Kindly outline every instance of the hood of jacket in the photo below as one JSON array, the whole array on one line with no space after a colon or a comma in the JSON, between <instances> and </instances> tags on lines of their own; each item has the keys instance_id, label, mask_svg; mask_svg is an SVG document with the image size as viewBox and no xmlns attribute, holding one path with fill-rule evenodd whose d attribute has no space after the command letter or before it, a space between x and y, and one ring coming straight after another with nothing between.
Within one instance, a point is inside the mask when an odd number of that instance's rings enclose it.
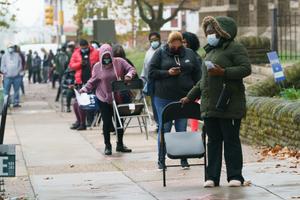
<instances>
[{"instance_id":1,"label":"hood of jacket","mask_svg":"<svg viewBox=\"0 0 300 200\"><path fill-rule=\"evenodd\" d=\"M113 60L113 52L112 47L108 44L104 44L100 47L99 52L99 61L102 65L102 60L104 55L107 54L109 54Z\"/></svg>"},{"instance_id":2,"label":"hood of jacket","mask_svg":"<svg viewBox=\"0 0 300 200\"><path fill-rule=\"evenodd\" d=\"M234 40L237 34L237 25L234 19L230 17L225 16L211 17L213 16L208 16L203 19L202 27L204 31L205 34L206 30L206 29L209 24L211 24L218 34L223 38L227 40Z\"/></svg>"}]
</instances>

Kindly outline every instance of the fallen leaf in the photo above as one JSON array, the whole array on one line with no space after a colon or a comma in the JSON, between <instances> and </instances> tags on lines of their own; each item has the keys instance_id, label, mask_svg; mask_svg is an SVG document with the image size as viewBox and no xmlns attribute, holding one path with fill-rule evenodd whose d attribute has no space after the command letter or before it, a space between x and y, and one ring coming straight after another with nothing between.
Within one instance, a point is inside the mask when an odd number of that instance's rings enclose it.
<instances>
[{"instance_id":1,"label":"fallen leaf","mask_svg":"<svg viewBox=\"0 0 300 200\"><path fill-rule=\"evenodd\" d=\"M297 168L297 165L293 165L295 166L291 166L288 168Z\"/></svg>"},{"instance_id":2,"label":"fallen leaf","mask_svg":"<svg viewBox=\"0 0 300 200\"><path fill-rule=\"evenodd\" d=\"M276 164L275 168L279 168L281 165L280 164Z\"/></svg>"},{"instance_id":3,"label":"fallen leaf","mask_svg":"<svg viewBox=\"0 0 300 200\"><path fill-rule=\"evenodd\" d=\"M257 162L261 162L266 159L264 158L259 158L261 159L257 160Z\"/></svg>"},{"instance_id":4,"label":"fallen leaf","mask_svg":"<svg viewBox=\"0 0 300 200\"><path fill-rule=\"evenodd\" d=\"M243 186L251 186L251 184L252 184L250 180L246 181L244 181Z\"/></svg>"},{"instance_id":5,"label":"fallen leaf","mask_svg":"<svg viewBox=\"0 0 300 200\"><path fill-rule=\"evenodd\" d=\"M70 168L74 168L76 166L74 165L70 165Z\"/></svg>"},{"instance_id":6,"label":"fallen leaf","mask_svg":"<svg viewBox=\"0 0 300 200\"><path fill-rule=\"evenodd\" d=\"M295 199L300 199L300 196L293 196L290 198Z\"/></svg>"}]
</instances>

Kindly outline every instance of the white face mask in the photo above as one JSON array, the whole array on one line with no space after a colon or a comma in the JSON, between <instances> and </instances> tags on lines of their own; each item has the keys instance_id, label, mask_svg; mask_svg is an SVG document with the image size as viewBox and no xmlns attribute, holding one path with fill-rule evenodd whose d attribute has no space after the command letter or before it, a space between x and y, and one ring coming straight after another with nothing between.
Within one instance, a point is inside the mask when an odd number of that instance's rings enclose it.
<instances>
[{"instance_id":1,"label":"white face mask","mask_svg":"<svg viewBox=\"0 0 300 200\"><path fill-rule=\"evenodd\" d=\"M8 50L9 53L13 53L14 51L15 50L11 47L9 47Z\"/></svg>"},{"instance_id":2,"label":"white face mask","mask_svg":"<svg viewBox=\"0 0 300 200\"><path fill-rule=\"evenodd\" d=\"M94 49L98 49L99 47L96 43L92 43L91 45Z\"/></svg>"},{"instance_id":3,"label":"white face mask","mask_svg":"<svg viewBox=\"0 0 300 200\"><path fill-rule=\"evenodd\" d=\"M160 42L158 41L153 41L152 43L151 41L151 46L154 50L158 48L160 46Z\"/></svg>"},{"instance_id":4,"label":"white face mask","mask_svg":"<svg viewBox=\"0 0 300 200\"><path fill-rule=\"evenodd\" d=\"M216 46L217 46L220 40L220 38L218 38L217 39L216 34L211 34L207 35L207 40L208 44L215 47Z\"/></svg>"}]
</instances>

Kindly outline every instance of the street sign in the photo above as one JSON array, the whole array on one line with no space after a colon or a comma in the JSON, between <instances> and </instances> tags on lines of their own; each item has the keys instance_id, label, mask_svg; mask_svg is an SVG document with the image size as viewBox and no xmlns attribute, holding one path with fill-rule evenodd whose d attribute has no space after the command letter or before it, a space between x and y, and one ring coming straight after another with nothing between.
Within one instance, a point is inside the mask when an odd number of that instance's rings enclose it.
<instances>
[{"instance_id":1,"label":"street sign","mask_svg":"<svg viewBox=\"0 0 300 200\"><path fill-rule=\"evenodd\" d=\"M279 58L276 51L271 52L267 53L268 58L272 67L273 75L274 73L275 82L281 82L285 80L286 79L284 74L282 66L281 66Z\"/></svg>"},{"instance_id":2,"label":"street sign","mask_svg":"<svg viewBox=\"0 0 300 200\"><path fill-rule=\"evenodd\" d=\"M15 177L16 173L16 166L15 149L15 145L0 145L0 177Z\"/></svg>"}]
</instances>

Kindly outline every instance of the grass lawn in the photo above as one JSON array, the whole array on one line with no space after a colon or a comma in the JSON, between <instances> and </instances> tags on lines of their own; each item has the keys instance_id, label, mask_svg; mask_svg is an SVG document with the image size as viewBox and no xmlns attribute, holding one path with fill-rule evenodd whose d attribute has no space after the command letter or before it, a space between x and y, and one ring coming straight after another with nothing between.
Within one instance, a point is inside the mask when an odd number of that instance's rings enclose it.
<instances>
[{"instance_id":1,"label":"grass lawn","mask_svg":"<svg viewBox=\"0 0 300 200\"><path fill-rule=\"evenodd\" d=\"M126 51L127 58L132 61L136 68L137 68L138 74L140 74L142 70L143 66L144 59L146 51L142 51L137 49L130 49ZM202 58L205 54L205 52L203 48L200 48L198 52Z\"/></svg>"},{"instance_id":2,"label":"grass lawn","mask_svg":"<svg viewBox=\"0 0 300 200\"><path fill-rule=\"evenodd\" d=\"M126 52L127 57L132 63L133 61L133 63L137 69L139 76L141 72L142 71L144 59L146 51L143 51L135 49L131 49L127 51Z\"/></svg>"}]
</instances>

